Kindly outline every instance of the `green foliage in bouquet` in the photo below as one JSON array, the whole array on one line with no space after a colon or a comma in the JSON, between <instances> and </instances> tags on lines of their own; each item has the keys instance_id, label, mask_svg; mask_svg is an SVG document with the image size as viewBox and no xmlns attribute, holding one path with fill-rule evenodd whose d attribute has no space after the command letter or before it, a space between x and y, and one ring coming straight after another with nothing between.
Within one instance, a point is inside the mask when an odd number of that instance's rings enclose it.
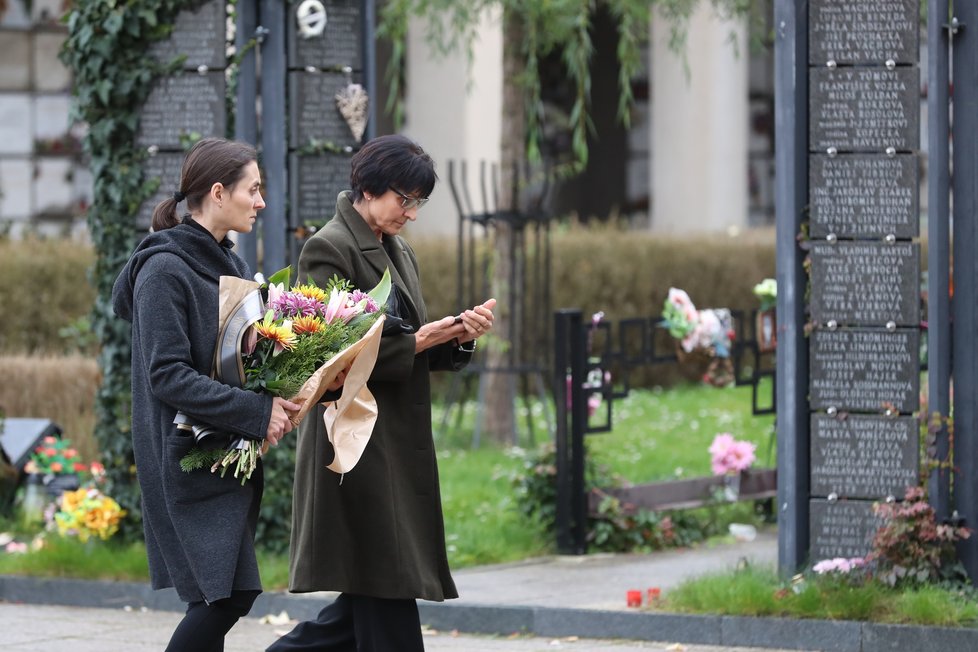
<instances>
[{"instance_id":1,"label":"green foliage in bouquet","mask_svg":"<svg viewBox=\"0 0 978 652\"><path fill-rule=\"evenodd\" d=\"M97 295L92 312L92 328L101 343L99 362L103 377L96 399L96 437L108 473L108 488L133 518L133 528L124 528L122 535L132 541L142 533L138 526L140 505L130 438L130 366L131 346L129 325L114 317L111 304L111 293L114 280L128 258L136 238L132 217L159 184L142 178L146 151L137 145L139 114L156 78L178 68L181 59L160 63L145 54L149 45L170 35L177 13L196 4L193 0L142 0L131 2L76 2L67 17L68 35L59 57L73 75L73 119L89 124L82 144L95 181L92 207L88 214L89 231L97 254L92 276Z\"/></svg>"}]
</instances>

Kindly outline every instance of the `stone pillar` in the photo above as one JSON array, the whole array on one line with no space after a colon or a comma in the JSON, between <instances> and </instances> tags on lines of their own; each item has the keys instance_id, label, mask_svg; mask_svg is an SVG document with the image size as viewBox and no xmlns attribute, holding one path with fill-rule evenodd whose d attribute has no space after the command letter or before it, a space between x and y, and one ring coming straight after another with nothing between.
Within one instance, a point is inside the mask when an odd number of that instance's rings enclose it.
<instances>
[{"instance_id":1,"label":"stone pillar","mask_svg":"<svg viewBox=\"0 0 978 652\"><path fill-rule=\"evenodd\" d=\"M747 225L748 181L748 48L746 24L719 20L707 3L700 3L700 7L690 21L687 41L683 53L669 50L669 23L654 15L651 28L650 97L651 132L650 145L650 230L663 233L701 232L740 229Z\"/></svg>"},{"instance_id":2,"label":"stone pillar","mask_svg":"<svg viewBox=\"0 0 978 652\"><path fill-rule=\"evenodd\" d=\"M470 70L465 54L454 53L447 57L438 54L428 43L425 36L426 25L413 19L408 33L406 69L404 134L418 141L435 160L439 181L431 200L424 208L419 219L408 227L409 234L456 234L458 215L449 189L447 163L450 159L469 162L470 190L475 210L482 211L478 177L479 161L499 162L500 152L502 88L502 33L501 16L494 12L486 15L477 31L477 42L471 45L475 56Z\"/></svg>"}]
</instances>

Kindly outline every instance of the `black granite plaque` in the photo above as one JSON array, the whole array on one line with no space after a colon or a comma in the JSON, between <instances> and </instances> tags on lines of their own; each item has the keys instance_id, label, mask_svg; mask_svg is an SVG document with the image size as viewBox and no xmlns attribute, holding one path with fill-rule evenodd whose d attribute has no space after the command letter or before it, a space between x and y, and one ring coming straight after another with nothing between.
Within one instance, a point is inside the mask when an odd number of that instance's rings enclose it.
<instances>
[{"instance_id":1,"label":"black granite plaque","mask_svg":"<svg viewBox=\"0 0 978 652\"><path fill-rule=\"evenodd\" d=\"M811 316L817 324L825 324L834 320L840 325L885 325L891 321L900 326L918 326L920 321L920 257L918 244L907 242L886 243L882 242L812 242L811 253Z\"/></svg>"},{"instance_id":2,"label":"black granite plaque","mask_svg":"<svg viewBox=\"0 0 978 652\"><path fill-rule=\"evenodd\" d=\"M822 65L829 61L852 64L885 63L888 59L900 63L916 63L918 59L919 0L809 0L809 64Z\"/></svg>"},{"instance_id":3,"label":"black granite plaque","mask_svg":"<svg viewBox=\"0 0 978 652\"><path fill-rule=\"evenodd\" d=\"M359 145L354 139L350 129L337 108L335 97L338 91L347 85L347 76L340 73L310 73L297 71L289 73L290 148L301 148L313 140L329 142L341 147L353 147ZM354 76L353 82L360 81Z\"/></svg>"},{"instance_id":4,"label":"black granite plaque","mask_svg":"<svg viewBox=\"0 0 978 652\"><path fill-rule=\"evenodd\" d=\"M910 416L896 417L857 415L847 415L844 419L824 414L813 414L811 420L810 479L810 494L818 496L827 496L834 493L837 497L883 499L889 496L902 497L907 487L918 485L919 460L918 427L916 419Z\"/></svg>"},{"instance_id":5,"label":"black granite plaque","mask_svg":"<svg viewBox=\"0 0 978 652\"><path fill-rule=\"evenodd\" d=\"M292 154L289 159L290 163L290 202L292 213L292 223L297 226L309 223L321 224L330 219L335 213L337 196L342 191L350 188L350 154L326 154L307 156Z\"/></svg>"},{"instance_id":6,"label":"black granite plaque","mask_svg":"<svg viewBox=\"0 0 978 652\"><path fill-rule=\"evenodd\" d=\"M809 157L810 236L814 238L821 238L831 233L843 238L876 237L880 238L891 234L898 238L909 239L919 236L919 170L918 157L913 154L902 154L892 157L884 155L840 155L833 157L818 153Z\"/></svg>"},{"instance_id":7,"label":"black granite plaque","mask_svg":"<svg viewBox=\"0 0 978 652\"><path fill-rule=\"evenodd\" d=\"M812 499L809 504L810 546L809 545L810 559L813 564L826 559L864 557L870 552L874 535L884 520L873 514L872 501L842 501L830 502L826 500Z\"/></svg>"},{"instance_id":8,"label":"black granite plaque","mask_svg":"<svg viewBox=\"0 0 978 652\"><path fill-rule=\"evenodd\" d=\"M844 68L836 69L818 68L810 70L809 121L809 143L812 150L823 152L833 147L839 151L882 152L891 147L899 151L913 151L919 148L919 70L915 67L890 70L882 68Z\"/></svg>"},{"instance_id":9,"label":"black granite plaque","mask_svg":"<svg viewBox=\"0 0 978 652\"><path fill-rule=\"evenodd\" d=\"M302 69L311 66L321 69L348 66L355 70L362 69L362 26L359 0L322 0L326 9L327 21L324 33L304 39L298 28L297 13L299 3L289 4L288 49L288 67Z\"/></svg>"},{"instance_id":10,"label":"black granite plaque","mask_svg":"<svg viewBox=\"0 0 978 652\"><path fill-rule=\"evenodd\" d=\"M146 159L143 166L143 174L144 180L159 180L159 186L152 196L142 203L137 214L136 224L139 229L146 230L150 227L153 211L158 203L179 189L180 177L184 154L175 152L160 152ZM186 204L178 205L178 215L186 211Z\"/></svg>"},{"instance_id":11,"label":"black granite plaque","mask_svg":"<svg viewBox=\"0 0 978 652\"><path fill-rule=\"evenodd\" d=\"M834 407L841 411L863 411L881 413L890 405L902 413L911 413L919 408L920 367L919 358L920 331L913 329L899 329L895 331L860 329L843 329L832 331L818 329L812 332L810 339L810 406L816 410Z\"/></svg>"},{"instance_id":12,"label":"black granite plaque","mask_svg":"<svg viewBox=\"0 0 978 652\"><path fill-rule=\"evenodd\" d=\"M223 70L202 75L197 73L182 73L160 79L156 83L141 111L139 132L136 143L143 146L155 145L161 149L182 150L181 138L197 133L202 137L215 136L224 138L226 121L225 92L225 79Z\"/></svg>"},{"instance_id":13,"label":"black granite plaque","mask_svg":"<svg viewBox=\"0 0 978 652\"><path fill-rule=\"evenodd\" d=\"M226 67L226 19L225 2L221 0L210 0L196 9L188 9L178 13L171 35L168 39L154 43L149 48L150 56L159 61L166 63L181 55L187 56L182 67L189 70L197 70L199 66L206 66L211 69L222 69Z\"/></svg>"}]
</instances>

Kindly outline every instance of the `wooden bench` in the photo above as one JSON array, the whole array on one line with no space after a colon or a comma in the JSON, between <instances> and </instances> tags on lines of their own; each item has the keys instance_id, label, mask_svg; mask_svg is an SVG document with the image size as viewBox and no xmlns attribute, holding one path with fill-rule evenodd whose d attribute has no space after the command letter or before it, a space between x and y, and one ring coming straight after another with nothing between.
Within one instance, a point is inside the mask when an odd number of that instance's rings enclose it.
<instances>
[{"instance_id":1,"label":"wooden bench","mask_svg":"<svg viewBox=\"0 0 978 652\"><path fill-rule=\"evenodd\" d=\"M623 512L630 514L642 509L650 511L661 511L694 508L717 502L717 494L722 493L727 485L724 476L710 476L638 485L622 488L593 489L588 496L588 513L593 516L597 515L601 503L607 496L619 499ZM774 498L777 493L776 469L756 469L740 472L739 489L736 500L754 500Z\"/></svg>"}]
</instances>

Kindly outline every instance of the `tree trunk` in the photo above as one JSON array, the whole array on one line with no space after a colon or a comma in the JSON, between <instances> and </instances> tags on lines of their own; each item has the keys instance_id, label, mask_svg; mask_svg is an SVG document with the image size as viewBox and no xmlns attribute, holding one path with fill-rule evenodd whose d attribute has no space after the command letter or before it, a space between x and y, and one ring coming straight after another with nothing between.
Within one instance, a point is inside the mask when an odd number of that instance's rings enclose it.
<instances>
[{"instance_id":1,"label":"tree trunk","mask_svg":"<svg viewBox=\"0 0 978 652\"><path fill-rule=\"evenodd\" d=\"M491 280L492 296L497 298L494 325L486 359L490 371L481 378L484 384L483 429L492 441L502 443L516 443L515 407L517 374L512 370L519 361L516 357L518 345L514 340L520 329L516 326L520 311L515 304L521 289L517 272L519 268L512 225L504 219L495 219L493 225ZM517 199L519 171L526 157L525 134L525 112L523 92L518 83L523 71L523 28L518 16L504 10L503 23L503 95L502 108L504 127L502 134L499 185L499 210L503 212L518 209Z\"/></svg>"}]
</instances>

